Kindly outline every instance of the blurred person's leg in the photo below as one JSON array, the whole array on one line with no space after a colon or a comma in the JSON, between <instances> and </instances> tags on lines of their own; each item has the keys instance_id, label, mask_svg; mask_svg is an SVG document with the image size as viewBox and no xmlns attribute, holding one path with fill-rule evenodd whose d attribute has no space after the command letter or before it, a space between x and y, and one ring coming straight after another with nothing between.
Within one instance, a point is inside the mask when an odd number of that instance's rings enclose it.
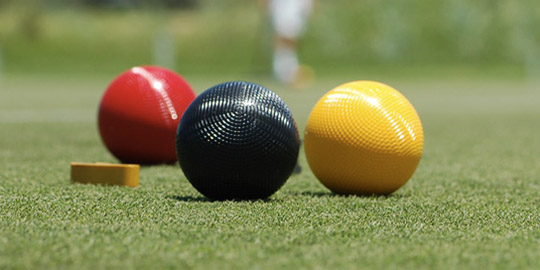
<instances>
[{"instance_id":1,"label":"blurred person's leg","mask_svg":"<svg viewBox=\"0 0 540 270\"><path fill-rule=\"evenodd\" d=\"M312 0L269 0L269 9L275 34L274 40L273 67L274 76L284 83L292 84L301 78L301 67L298 59L297 50L298 40L304 31L307 21L312 10Z\"/></svg>"},{"instance_id":2,"label":"blurred person's leg","mask_svg":"<svg viewBox=\"0 0 540 270\"><path fill-rule=\"evenodd\" d=\"M298 57L296 51L296 45L295 41L287 40L283 40L279 37L277 37L274 45L273 62L272 61L274 75L281 81L286 83L290 83L294 82L297 73L299 69L299 62Z\"/></svg>"}]
</instances>

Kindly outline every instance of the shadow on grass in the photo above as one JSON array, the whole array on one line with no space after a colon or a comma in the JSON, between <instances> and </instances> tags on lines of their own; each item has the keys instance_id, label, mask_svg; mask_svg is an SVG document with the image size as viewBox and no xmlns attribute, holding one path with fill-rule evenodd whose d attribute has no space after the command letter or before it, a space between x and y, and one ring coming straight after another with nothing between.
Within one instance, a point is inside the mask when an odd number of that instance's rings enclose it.
<instances>
[{"instance_id":1,"label":"shadow on grass","mask_svg":"<svg viewBox=\"0 0 540 270\"><path fill-rule=\"evenodd\" d=\"M355 198L372 200L401 199L409 197L409 196L400 193L396 194L381 195L373 194L347 195L337 194L330 191L304 191L300 192L288 192L289 195L296 196L306 196L316 198ZM264 199L240 199L218 200L210 199L206 197L202 196L180 195L169 195L165 198L175 200L183 202L207 202L211 203L216 202L259 202L267 203L272 202L282 202L286 200L279 198L274 198L272 197Z\"/></svg>"},{"instance_id":2,"label":"shadow on grass","mask_svg":"<svg viewBox=\"0 0 540 270\"><path fill-rule=\"evenodd\" d=\"M162 167L174 167L179 166L177 162L173 162L175 163L122 163L125 164L139 164L140 167L143 168Z\"/></svg>"},{"instance_id":3,"label":"shadow on grass","mask_svg":"<svg viewBox=\"0 0 540 270\"><path fill-rule=\"evenodd\" d=\"M341 198L346 198L350 197L354 198L373 199L399 199L408 197L408 196L401 194L396 194L394 193L386 195L369 194L347 195L337 194L330 191L319 191L315 192L311 191L304 191L302 192L293 192L289 193L289 194L297 196L302 196L319 197L325 197L332 198L330 197Z\"/></svg>"},{"instance_id":4,"label":"shadow on grass","mask_svg":"<svg viewBox=\"0 0 540 270\"><path fill-rule=\"evenodd\" d=\"M215 200L202 196L191 196L170 195L166 196L167 199L171 199L183 202L207 202L211 203L216 202L266 202L276 201L277 200L269 198L263 199L237 199L219 200Z\"/></svg>"},{"instance_id":5,"label":"shadow on grass","mask_svg":"<svg viewBox=\"0 0 540 270\"><path fill-rule=\"evenodd\" d=\"M214 201L207 198L202 196L189 196L171 195L167 195L166 197L167 199L171 199L183 202L212 202Z\"/></svg>"}]
</instances>

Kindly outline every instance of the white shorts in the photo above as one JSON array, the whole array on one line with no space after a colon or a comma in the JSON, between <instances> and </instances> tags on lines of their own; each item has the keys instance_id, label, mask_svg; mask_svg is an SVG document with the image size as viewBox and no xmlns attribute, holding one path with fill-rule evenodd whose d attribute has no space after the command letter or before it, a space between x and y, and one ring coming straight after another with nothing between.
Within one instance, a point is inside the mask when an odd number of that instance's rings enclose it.
<instances>
[{"instance_id":1,"label":"white shorts","mask_svg":"<svg viewBox=\"0 0 540 270\"><path fill-rule=\"evenodd\" d=\"M312 10L312 0L269 0L269 7L273 26L278 35L283 36L287 38L294 39L301 35L305 27L308 18Z\"/></svg>"}]
</instances>

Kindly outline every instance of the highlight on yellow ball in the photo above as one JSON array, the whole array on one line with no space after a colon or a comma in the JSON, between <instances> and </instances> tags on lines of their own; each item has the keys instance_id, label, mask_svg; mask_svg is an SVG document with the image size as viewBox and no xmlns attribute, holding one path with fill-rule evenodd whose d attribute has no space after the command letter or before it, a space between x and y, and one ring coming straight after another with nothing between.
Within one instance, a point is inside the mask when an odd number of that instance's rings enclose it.
<instances>
[{"instance_id":1,"label":"highlight on yellow ball","mask_svg":"<svg viewBox=\"0 0 540 270\"><path fill-rule=\"evenodd\" d=\"M419 116L412 105L400 92L385 84L373 81L355 81L338 86L324 95L317 103L310 114L306 128L304 140L306 157L311 169L320 182L335 193L363 195L376 194L389 194L397 190L409 180L418 166L423 150L423 130Z\"/></svg>"}]
</instances>

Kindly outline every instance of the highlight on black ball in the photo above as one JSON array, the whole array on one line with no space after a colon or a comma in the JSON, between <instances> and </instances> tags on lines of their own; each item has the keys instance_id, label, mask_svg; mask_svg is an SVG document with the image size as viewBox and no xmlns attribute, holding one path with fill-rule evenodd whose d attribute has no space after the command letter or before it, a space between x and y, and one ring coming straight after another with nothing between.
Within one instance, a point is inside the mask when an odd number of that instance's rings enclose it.
<instances>
[{"instance_id":1,"label":"highlight on black ball","mask_svg":"<svg viewBox=\"0 0 540 270\"><path fill-rule=\"evenodd\" d=\"M297 126L288 107L278 95L262 86L248 82L234 81L220 84L210 88L197 97L185 111L177 130L176 147L179 163L187 179L198 191L210 199L219 200L250 200L267 198L276 192L287 180L295 167L299 153L300 143Z\"/></svg>"}]
</instances>

